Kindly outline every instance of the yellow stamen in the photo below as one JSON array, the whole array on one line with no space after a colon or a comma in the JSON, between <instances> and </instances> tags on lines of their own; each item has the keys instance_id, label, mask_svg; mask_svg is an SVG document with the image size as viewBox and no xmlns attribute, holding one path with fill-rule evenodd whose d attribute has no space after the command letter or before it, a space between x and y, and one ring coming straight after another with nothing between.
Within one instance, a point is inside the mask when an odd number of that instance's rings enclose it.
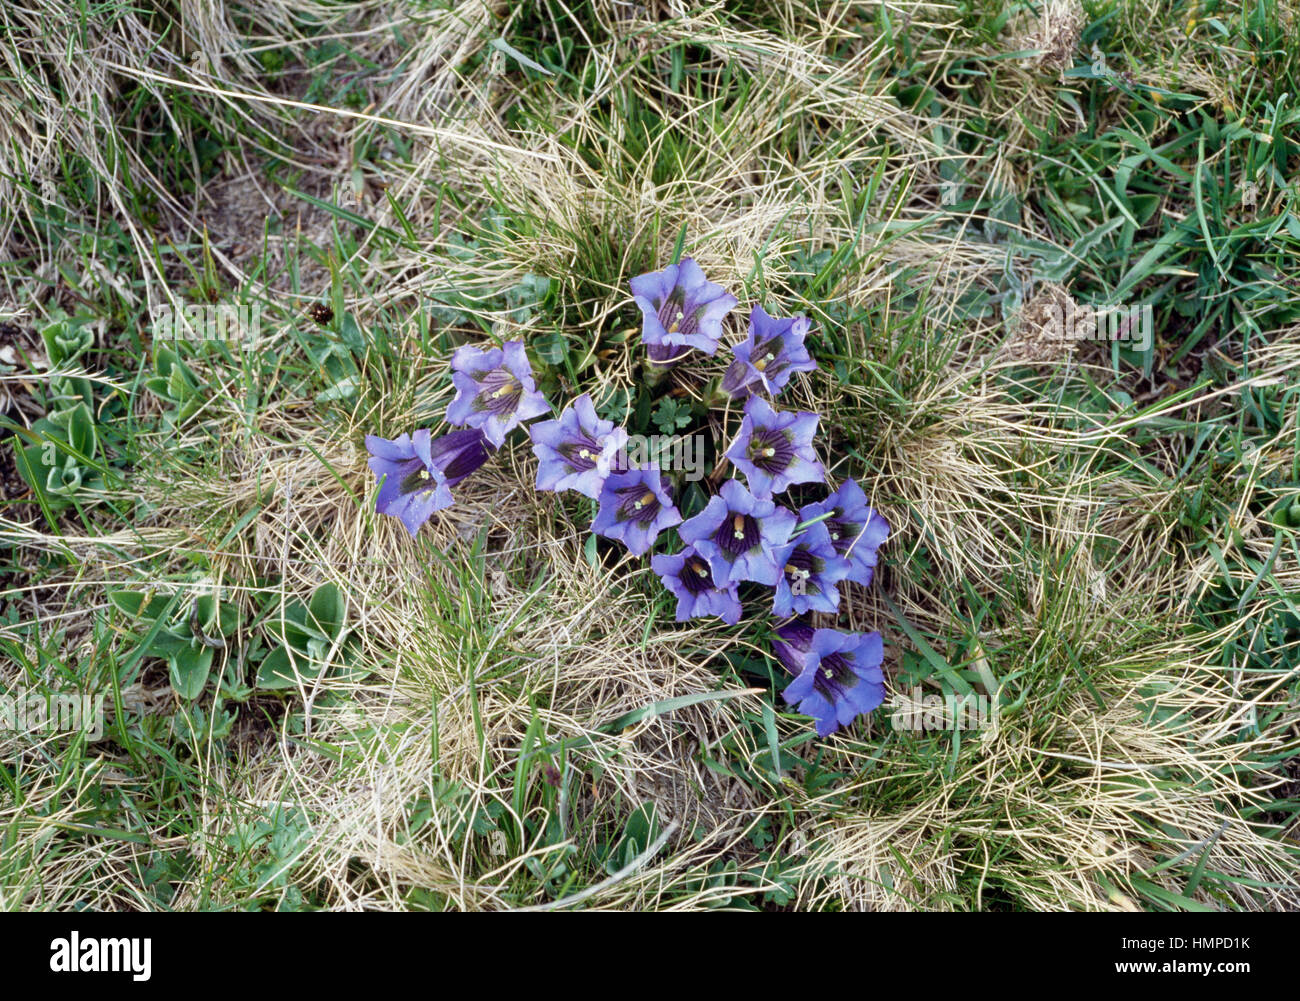
<instances>
[{"instance_id":1,"label":"yellow stamen","mask_svg":"<svg viewBox=\"0 0 1300 1001\"><path fill-rule=\"evenodd\" d=\"M421 469L418 474L420 479L426 480L430 478L430 475L428 471L424 469Z\"/></svg>"},{"instance_id":2,"label":"yellow stamen","mask_svg":"<svg viewBox=\"0 0 1300 1001\"><path fill-rule=\"evenodd\" d=\"M745 516L742 514L736 514L733 519L733 537L742 541L745 537Z\"/></svg>"},{"instance_id":3,"label":"yellow stamen","mask_svg":"<svg viewBox=\"0 0 1300 1001\"><path fill-rule=\"evenodd\" d=\"M774 355L768 352L764 357L754 364L755 369L762 373L766 368L770 362L774 360Z\"/></svg>"}]
</instances>

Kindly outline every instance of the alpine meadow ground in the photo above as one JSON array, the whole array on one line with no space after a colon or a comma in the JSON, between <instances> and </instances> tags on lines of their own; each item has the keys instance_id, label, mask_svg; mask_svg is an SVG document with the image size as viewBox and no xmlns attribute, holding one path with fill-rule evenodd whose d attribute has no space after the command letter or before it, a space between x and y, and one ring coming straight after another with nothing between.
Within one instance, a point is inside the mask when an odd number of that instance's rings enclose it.
<instances>
[{"instance_id":1,"label":"alpine meadow ground","mask_svg":"<svg viewBox=\"0 0 1300 1001\"><path fill-rule=\"evenodd\" d=\"M686 4L668 0L117 2L79 7L31 0L0 6L0 901L5 910L500 910L505 909L1282 910L1300 907L1300 49L1294 2L831 3L803 0ZM817 454L835 484L854 478L890 526L871 588L847 587L822 624L883 635L886 704L823 740L787 702L769 614L675 621L675 601L645 560L588 532L597 505L577 493L540 492L528 435L516 432L414 537L378 511L365 439L445 427L455 349L523 341L556 408L583 392L652 433L693 420L723 447L740 414L708 409L755 302L774 316L806 315L815 370L789 382L781 405L822 415ZM742 304L724 321L724 349L674 368L652 414L632 280L684 251ZM69 696L102 697L101 728L49 716ZM952 718L976 704L989 709L979 727Z\"/></svg>"}]
</instances>

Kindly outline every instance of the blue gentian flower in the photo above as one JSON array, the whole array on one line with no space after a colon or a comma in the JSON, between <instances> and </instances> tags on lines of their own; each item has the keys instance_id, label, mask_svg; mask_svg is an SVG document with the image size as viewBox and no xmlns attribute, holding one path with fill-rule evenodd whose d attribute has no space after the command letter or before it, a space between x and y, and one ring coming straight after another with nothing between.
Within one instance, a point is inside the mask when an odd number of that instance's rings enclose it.
<instances>
[{"instance_id":1,"label":"blue gentian flower","mask_svg":"<svg viewBox=\"0 0 1300 1001\"><path fill-rule=\"evenodd\" d=\"M491 452L482 429L473 428L449 432L430 442L430 455L435 466L443 472L447 488L454 487L486 462Z\"/></svg>"},{"instance_id":2,"label":"blue gentian flower","mask_svg":"<svg viewBox=\"0 0 1300 1001\"><path fill-rule=\"evenodd\" d=\"M599 419L590 396L584 393L564 410L559 419L533 423L529 428L534 453L539 461L536 489L557 491L571 489L593 499L599 499L601 486L614 467L614 463L628 439L627 433L611 421Z\"/></svg>"},{"instance_id":3,"label":"blue gentian flower","mask_svg":"<svg viewBox=\"0 0 1300 1001\"><path fill-rule=\"evenodd\" d=\"M663 343L648 343L646 347L648 359L651 363L651 370L657 373L663 373L685 357L689 352L691 348Z\"/></svg>"},{"instance_id":4,"label":"blue gentian flower","mask_svg":"<svg viewBox=\"0 0 1300 1001\"><path fill-rule=\"evenodd\" d=\"M452 358L453 380L457 393L447 411L447 421L453 425L481 428L493 448L502 446L506 434L521 422L548 412L551 407L537 390L522 341L510 341L501 348L480 349L469 345L459 347Z\"/></svg>"},{"instance_id":5,"label":"blue gentian flower","mask_svg":"<svg viewBox=\"0 0 1300 1001\"><path fill-rule=\"evenodd\" d=\"M796 523L794 513L768 500L757 499L735 478L726 482L701 513L682 524L679 530L680 538L708 560L715 581L722 586L749 580L774 586L782 574L773 552L788 542Z\"/></svg>"},{"instance_id":6,"label":"blue gentian flower","mask_svg":"<svg viewBox=\"0 0 1300 1001\"><path fill-rule=\"evenodd\" d=\"M771 316L757 304L751 314L747 338L734 348L735 359L723 379L722 388L733 396L748 395L755 383L771 396L777 395L796 372L818 370L805 345L805 339L810 328L810 321L804 316L778 319Z\"/></svg>"},{"instance_id":7,"label":"blue gentian flower","mask_svg":"<svg viewBox=\"0 0 1300 1001\"><path fill-rule=\"evenodd\" d=\"M878 558L878 549L888 537L891 529L885 519L867 504L866 496L859 484L852 480L848 480L823 501L807 505L800 510L800 521L807 521L829 512L831 516L823 521L837 552L849 561L849 571L847 579L863 585L870 585Z\"/></svg>"},{"instance_id":8,"label":"blue gentian flower","mask_svg":"<svg viewBox=\"0 0 1300 1001\"><path fill-rule=\"evenodd\" d=\"M817 522L785 545L775 550L774 559L783 572L776 586L773 613L782 617L813 611L833 613L838 606L839 594L836 585L850 573L849 561L838 554L824 525Z\"/></svg>"},{"instance_id":9,"label":"blue gentian flower","mask_svg":"<svg viewBox=\"0 0 1300 1001\"><path fill-rule=\"evenodd\" d=\"M806 654L811 642L814 630L806 619L800 618L791 621L777 628L772 643L772 650L786 671L796 677L802 673Z\"/></svg>"},{"instance_id":10,"label":"blue gentian flower","mask_svg":"<svg viewBox=\"0 0 1300 1001\"><path fill-rule=\"evenodd\" d=\"M752 396L746 401L741 428L735 440L725 453L727 458L746 475L750 488L756 497L767 498L782 492L793 484L825 481L825 471L812 446L820 416L809 412L775 411L762 397Z\"/></svg>"},{"instance_id":11,"label":"blue gentian flower","mask_svg":"<svg viewBox=\"0 0 1300 1001\"><path fill-rule=\"evenodd\" d=\"M883 703L885 694L883 671L883 640L878 632L862 634L828 629L813 629L803 622L796 621L777 629L772 651L795 678L782 693L787 704L797 705L798 711L814 718L818 736L825 737L840 727L849 725L858 715L870 712Z\"/></svg>"},{"instance_id":12,"label":"blue gentian flower","mask_svg":"<svg viewBox=\"0 0 1300 1001\"><path fill-rule=\"evenodd\" d=\"M598 512L590 527L595 534L622 541L633 555L639 556L648 551L658 534L666 528L680 524L682 519L657 467L645 467L611 474L605 480L600 492Z\"/></svg>"},{"instance_id":13,"label":"blue gentian flower","mask_svg":"<svg viewBox=\"0 0 1300 1001\"><path fill-rule=\"evenodd\" d=\"M715 584L708 561L691 546L674 555L653 555L651 562L652 568L671 592L677 596L676 621L683 621L695 617L714 615L721 617L725 623L732 625L739 621L742 610L736 583L720 587Z\"/></svg>"},{"instance_id":14,"label":"blue gentian flower","mask_svg":"<svg viewBox=\"0 0 1300 1001\"><path fill-rule=\"evenodd\" d=\"M422 524L436 511L450 506L453 501L450 489L483 464L489 454L482 433L476 429L454 432L432 441L429 429L420 429L412 436L405 433L393 441L374 435L367 435L368 465L381 483L376 502L376 512L399 518L413 538Z\"/></svg>"},{"instance_id":15,"label":"blue gentian flower","mask_svg":"<svg viewBox=\"0 0 1300 1001\"><path fill-rule=\"evenodd\" d=\"M671 363L681 356L676 353L666 355L662 349L694 347L710 355L714 354L722 334L722 320L739 301L720 286L707 281L694 259L687 257L661 271L648 273L632 278L630 284L634 300L643 313L642 341L652 352L652 360ZM660 349L661 358L654 358L654 349Z\"/></svg>"}]
</instances>

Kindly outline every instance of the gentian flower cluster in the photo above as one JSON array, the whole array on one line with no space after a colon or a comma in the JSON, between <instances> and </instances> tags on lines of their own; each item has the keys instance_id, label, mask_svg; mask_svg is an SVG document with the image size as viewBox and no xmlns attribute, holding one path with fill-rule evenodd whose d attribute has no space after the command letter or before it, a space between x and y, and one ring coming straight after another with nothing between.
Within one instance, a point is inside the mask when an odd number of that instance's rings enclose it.
<instances>
[{"instance_id":1,"label":"gentian flower cluster","mask_svg":"<svg viewBox=\"0 0 1300 1001\"><path fill-rule=\"evenodd\" d=\"M781 495L826 482L827 472L816 451L819 414L777 408L773 402L796 374L818 369L805 343L811 327L807 317L776 318L755 304L745 340L738 344L713 399L742 405L739 427L724 454L736 477L724 480L698 513L683 519L672 481L656 461L632 460L629 432L598 415L594 400L583 393L555 417L526 425L538 464L536 489L576 492L596 503L591 532L622 544L634 557L649 553L671 528L682 544L676 553L654 553L650 566L676 600L676 620L715 616L732 626L742 619L745 601L761 598L782 622L776 629L772 654L793 679L783 691L784 701L813 718L823 738L884 702L882 636L812 626L808 614L836 615L846 582L868 586L890 527L851 479L822 499L796 508ZM495 348L460 347L451 362L456 395L445 412L448 424L464 428L434 439L426 428L393 440L366 436L370 467L380 483L375 510L398 517L412 535L436 512L453 503L452 488L485 463L510 432L553 410L538 389L522 341ZM665 269L631 279L632 298L641 311L646 383L653 388L694 351L714 356L724 335L723 322L739 300L706 279L697 262L687 257Z\"/></svg>"},{"instance_id":2,"label":"gentian flower cluster","mask_svg":"<svg viewBox=\"0 0 1300 1001\"><path fill-rule=\"evenodd\" d=\"M744 402L740 427L724 456L745 479L727 479L701 512L683 521L676 531L685 548L673 555L654 555L651 566L677 600L677 620L716 615L732 625L743 615L740 588L772 587L772 614L790 620L777 629L773 651L794 679L782 694L787 702L815 718L818 735L825 736L884 702L881 635L812 628L802 615L837 612L844 581L870 585L879 549L890 533L885 519L867 505L863 489L850 479L823 500L792 511L779 498L793 487L826 482L826 471L815 451L819 414L777 409L772 402L796 374L818 369L805 344L810 327L807 317L776 318L756 304L750 314L747 338L732 349L734 357L720 384L722 398ZM660 377L665 366L680 362L692 346L713 355L720 339L722 319L738 301L705 279L697 264L687 257L678 265L632 279L631 288L643 317L642 341L648 351L652 379Z\"/></svg>"}]
</instances>

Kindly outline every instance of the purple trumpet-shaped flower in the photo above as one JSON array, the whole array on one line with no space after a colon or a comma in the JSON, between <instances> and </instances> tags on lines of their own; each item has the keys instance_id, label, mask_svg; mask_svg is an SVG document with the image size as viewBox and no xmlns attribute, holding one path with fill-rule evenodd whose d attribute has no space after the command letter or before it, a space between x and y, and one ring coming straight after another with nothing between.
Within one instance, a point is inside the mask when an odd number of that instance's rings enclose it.
<instances>
[{"instance_id":1,"label":"purple trumpet-shaped flower","mask_svg":"<svg viewBox=\"0 0 1300 1001\"><path fill-rule=\"evenodd\" d=\"M772 645L773 652L787 672L796 677L802 673L806 652L810 645L814 630L805 619L796 619L776 629Z\"/></svg>"},{"instance_id":2,"label":"purple trumpet-shaped flower","mask_svg":"<svg viewBox=\"0 0 1300 1001\"><path fill-rule=\"evenodd\" d=\"M449 432L430 442L430 454L434 464L445 474L447 487L454 487L486 462L490 452L484 433L479 429L466 429Z\"/></svg>"},{"instance_id":3,"label":"purple trumpet-shaped flower","mask_svg":"<svg viewBox=\"0 0 1300 1001\"><path fill-rule=\"evenodd\" d=\"M815 371L818 367L805 346L805 339L810 327L809 319L802 316L785 319L773 318L757 304L751 314L747 338L734 348L735 359L723 379L722 388L734 397L748 395L754 385L759 385L770 395L774 396L782 390L795 372Z\"/></svg>"},{"instance_id":4,"label":"purple trumpet-shaped flower","mask_svg":"<svg viewBox=\"0 0 1300 1001\"><path fill-rule=\"evenodd\" d=\"M685 357L689 352L691 348L663 343L646 344L647 356L650 362L650 370L660 377Z\"/></svg>"},{"instance_id":5,"label":"purple trumpet-shaped flower","mask_svg":"<svg viewBox=\"0 0 1300 1001\"><path fill-rule=\"evenodd\" d=\"M883 671L883 642L879 633L852 633L829 629L814 629L797 620L778 629L773 649L781 663L795 678L782 693L787 704L797 705L798 711L815 718L817 735L824 738L840 727L849 725L858 715L870 712L883 703L885 694Z\"/></svg>"},{"instance_id":6,"label":"purple trumpet-shaped flower","mask_svg":"<svg viewBox=\"0 0 1300 1001\"><path fill-rule=\"evenodd\" d=\"M683 621L695 617L717 615L727 624L732 625L739 621L742 611L735 583L721 587L716 585L708 561L690 546L676 555L654 555L651 561L652 568L661 578L666 588L677 596L676 621Z\"/></svg>"},{"instance_id":7,"label":"purple trumpet-shaped flower","mask_svg":"<svg viewBox=\"0 0 1300 1001\"><path fill-rule=\"evenodd\" d=\"M375 435L367 435L368 465L381 483L376 502L376 512L398 517L413 537L424 522L436 511L449 506L453 501L450 489L483 464L489 456L483 433L476 429L453 432L431 441L429 429L420 429L413 436L405 434L392 441Z\"/></svg>"},{"instance_id":8,"label":"purple trumpet-shaped flower","mask_svg":"<svg viewBox=\"0 0 1300 1001\"><path fill-rule=\"evenodd\" d=\"M602 485L614 467L614 463L628 439L627 433L611 421L599 419L590 396L584 393L564 410L558 419L534 423L529 428L534 453L540 462L535 487L540 490L574 490L592 499L598 499Z\"/></svg>"},{"instance_id":9,"label":"purple trumpet-shaped flower","mask_svg":"<svg viewBox=\"0 0 1300 1001\"><path fill-rule=\"evenodd\" d=\"M776 588L773 613L782 617L811 611L834 612L838 606L839 594L836 585L849 574L849 561L838 554L824 525L819 523L812 525L796 538L774 552L774 558L783 571Z\"/></svg>"},{"instance_id":10,"label":"purple trumpet-shaped flower","mask_svg":"<svg viewBox=\"0 0 1300 1001\"><path fill-rule=\"evenodd\" d=\"M651 351L651 359L662 365L674 363L686 347L694 347L712 356L722 335L722 319L739 301L720 286L707 281L694 259L687 257L661 271L643 274L632 279L630 283L634 298L643 315L642 341ZM656 348L679 349L670 354L659 351L663 357L655 358Z\"/></svg>"},{"instance_id":11,"label":"purple trumpet-shaped flower","mask_svg":"<svg viewBox=\"0 0 1300 1001\"><path fill-rule=\"evenodd\" d=\"M800 510L800 521L808 521L821 515L830 514L822 523L826 527L836 551L850 563L847 579L863 585L870 585L878 559L878 549L888 537L890 528L885 519L868 505L863 490L856 481L848 480L823 501L807 505Z\"/></svg>"},{"instance_id":12,"label":"purple trumpet-shaped flower","mask_svg":"<svg viewBox=\"0 0 1300 1001\"><path fill-rule=\"evenodd\" d=\"M639 556L648 551L658 534L665 529L680 524L682 520L657 466L612 473L606 478L600 492L598 512L590 527L595 534L622 541L633 555Z\"/></svg>"},{"instance_id":13,"label":"purple trumpet-shaped flower","mask_svg":"<svg viewBox=\"0 0 1300 1001\"><path fill-rule=\"evenodd\" d=\"M465 344L458 348L452 359L453 381L457 393L447 410L447 421L456 426L466 425L482 429L489 443L495 448L503 444L505 435L522 421L539 416L549 411L549 404L537 390L522 341L509 341L501 348L480 349Z\"/></svg>"},{"instance_id":14,"label":"purple trumpet-shaped flower","mask_svg":"<svg viewBox=\"0 0 1300 1001\"><path fill-rule=\"evenodd\" d=\"M750 488L757 497L766 498L782 492L793 484L824 481L825 471L812 446L820 416L807 412L777 412L761 397L751 396L746 403L741 428L736 438L725 454L746 475Z\"/></svg>"},{"instance_id":15,"label":"purple trumpet-shaped flower","mask_svg":"<svg viewBox=\"0 0 1300 1001\"><path fill-rule=\"evenodd\" d=\"M749 580L774 586L782 574L773 552L788 542L796 522L793 512L768 500L757 499L735 478L724 483L719 494L711 498L704 511L682 524L678 535L708 561L715 581L722 586Z\"/></svg>"}]
</instances>

